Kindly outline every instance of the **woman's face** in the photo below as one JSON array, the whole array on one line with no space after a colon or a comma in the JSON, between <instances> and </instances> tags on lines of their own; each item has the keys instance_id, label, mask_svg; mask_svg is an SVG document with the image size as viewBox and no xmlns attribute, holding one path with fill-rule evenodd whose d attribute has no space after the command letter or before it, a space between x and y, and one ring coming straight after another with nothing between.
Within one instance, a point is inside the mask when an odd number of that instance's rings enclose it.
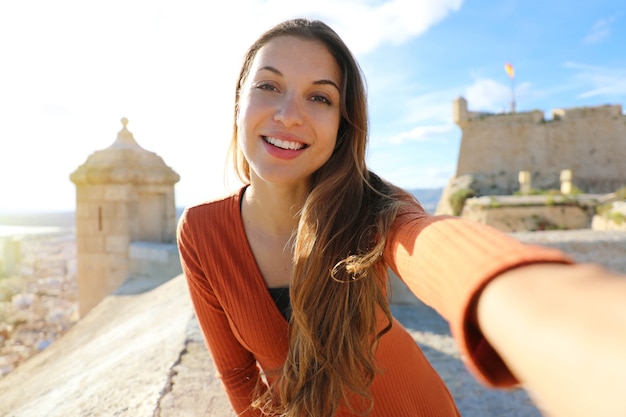
<instances>
[{"instance_id":1,"label":"woman's face","mask_svg":"<svg viewBox=\"0 0 626 417\"><path fill-rule=\"evenodd\" d=\"M291 36L281 36L270 41L258 51L253 61L247 78L241 89L237 122L239 146L250 166L252 180L259 179L270 183L292 184L307 183L314 172L329 159L334 149L341 117L340 108L340 94L342 75L338 65L323 43Z\"/></svg>"}]
</instances>

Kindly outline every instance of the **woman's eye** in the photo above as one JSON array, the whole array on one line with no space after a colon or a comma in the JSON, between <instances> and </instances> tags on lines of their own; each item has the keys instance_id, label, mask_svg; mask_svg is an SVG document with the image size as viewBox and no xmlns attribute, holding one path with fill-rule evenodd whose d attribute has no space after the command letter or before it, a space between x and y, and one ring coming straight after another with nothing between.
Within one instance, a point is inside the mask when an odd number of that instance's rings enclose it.
<instances>
[{"instance_id":1,"label":"woman's eye","mask_svg":"<svg viewBox=\"0 0 626 417\"><path fill-rule=\"evenodd\" d=\"M260 90L269 91L276 91L277 89L274 85L267 83L261 83L257 85L256 84L256 88Z\"/></svg>"},{"instance_id":2,"label":"woman's eye","mask_svg":"<svg viewBox=\"0 0 626 417\"><path fill-rule=\"evenodd\" d=\"M321 95L316 95L312 97L311 100L329 105L332 104L330 100L326 97Z\"/></svg>"}]
</instances>

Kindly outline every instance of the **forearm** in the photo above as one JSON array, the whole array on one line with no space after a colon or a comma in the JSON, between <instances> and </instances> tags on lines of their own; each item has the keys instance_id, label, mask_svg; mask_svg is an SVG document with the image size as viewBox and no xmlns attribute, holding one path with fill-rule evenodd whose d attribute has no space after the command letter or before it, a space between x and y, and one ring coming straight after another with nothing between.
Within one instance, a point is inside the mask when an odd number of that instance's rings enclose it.
<instances>
[{"instance_id":1,"label":"forearm","mask_svg":"<svg viewBox=\"0 0 626 417\"><path fill-rule=\"evenodd\" d=\"M552 417L567 417L596 415L609 416L626 416L626 283L626 278L594 266L578 265L539 264L511 270L494 279L483 291L478 301L477 311L480 328L511 370L536 400L539 407Z\"/></svg>"}]
</instances>

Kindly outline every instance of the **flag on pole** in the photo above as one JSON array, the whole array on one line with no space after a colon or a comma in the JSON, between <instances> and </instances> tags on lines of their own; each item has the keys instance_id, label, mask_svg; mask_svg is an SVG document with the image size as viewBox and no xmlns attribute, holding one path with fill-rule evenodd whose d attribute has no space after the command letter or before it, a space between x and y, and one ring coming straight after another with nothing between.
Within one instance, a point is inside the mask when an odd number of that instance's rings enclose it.
<instances>
[{"instance_id":1,"label":"flag on pole","mask_svg":"<svg viewBox=\"0 0 626 417\"><path fill-rule=\"evenodd\" d=\"M509 77L512 79L514 78L514 69L511 63L506 63L504 68Z\"/></svg>"}]
</instances>

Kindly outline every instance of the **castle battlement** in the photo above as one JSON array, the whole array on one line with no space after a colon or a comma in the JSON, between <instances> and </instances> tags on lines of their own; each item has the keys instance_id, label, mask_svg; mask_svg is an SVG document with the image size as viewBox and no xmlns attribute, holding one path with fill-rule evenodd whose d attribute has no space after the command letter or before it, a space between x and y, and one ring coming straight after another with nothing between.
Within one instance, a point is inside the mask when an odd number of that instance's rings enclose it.
<instances>
[{"instance_id":1,"label":"castle battlement","mask_svg":"<svg viewBox=\"0 0 626 417\"><path fill-rule=\"evenodd\" d=\"M550 114L552 120L546 120L544 111L538 110L523 112L496 113L473 111L469 111L467 101L464 97L460 97L453 101L453 119L456 124L463 128L468 122L478 121L489 125L496 124L523 123L542 123L552 121L573 121L579 119L587 121L590 119L616 119L623 118L626 122L626 116L623 115L621 104L583 107L553 109Z\"/></svg>"},{"instance_id":2,"label":"castle battlement","mask_svg":"<svg viewBox=\"0 0 626 417\"><path fill-rule=\"evenodd\" d=\"M610 105L587 107L581 107L566 109L554 109L552 112L552 119L556 121L559 120L569 120L595 118L623 118L626 122L626 116L623 115L622 110L622 106L618 104L619 105Z\"/></svg>"},{"instance_id":3,"label":"castle battlement","mask_svg":"<svg viewBox=\"0 0 626 417\"><path fill-rule=\"evenodd\" d=\"M526 112L504 113L498 114L469 111L466 98L460 97L453 102L453 119L462 131L461 147L455 177L479 174L486 178L491 178L485 186L484 194L512 194L518 187L518 172L531 171L533 187L545 189L559 188L559 173L566 168L574 173L573 184L587 193L610 193L626 184L626 118L623 114L621 104L552 110L552 120L546 120L544 112L537 110Z\"/></svg>"}]
</instances>

